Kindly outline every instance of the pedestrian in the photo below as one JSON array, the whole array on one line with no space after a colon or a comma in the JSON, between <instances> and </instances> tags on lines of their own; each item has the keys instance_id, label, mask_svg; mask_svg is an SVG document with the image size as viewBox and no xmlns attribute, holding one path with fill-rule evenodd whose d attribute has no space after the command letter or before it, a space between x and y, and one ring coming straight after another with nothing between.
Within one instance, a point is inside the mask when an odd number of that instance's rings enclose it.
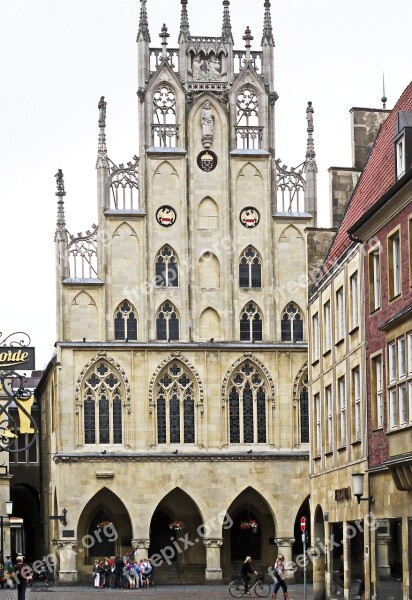
<instances>
[{"instance_id":1,"label":"pedestrian","mask_svg":"<svg viewBox=\"0 0 412 600\"><path fill-rule=\"evenodd\" d=\"M250 595L252 594L249 591L249 583L251 579L250 574L257 574L257 572L252 569L251 565L252 559L250 556L246 556L246 558L241 569L241 574L244 581L245 594Z\"/></svg>"},{"instance_id":2,"label":"pedestrian","mask_svg":"<svg viewBox=\"0 0 412 600\"><path fill-rule=\"evenodd\" d=\"M290 600L287 590L285 567L284 566L284 557L282 554L278 554L274 568L274 573L276 580L274 586L272 600L276 600L279 588L283 588L282 589L284 596L284 600Z\"/></svg>"},{"instance_id":3,"label":"pedestrian","mask_svg":"<svg viewBox=\"0 0 412 600\"><path fill-rule=\"evenodd\" d=\"M119 590L122 589L122 579L123 573L124 563L121 557L119 556L118 555L115 559L114 564L114 587Z\"/></svg>"},{"instance_id":4,"label":"pedestrian","mask_svg":"<svg viewBox=\"0 0 412 600\"><path fill-rule=\"evenodd\" d=\"M17 556L16 561L16 565L14 566L16 582L17 586L17 600L25 600L25 596L27 584L31 579L31 574L30 567L26 564L25 564L22 556Z\"/></svg>"},{"instance_id":5,"label":"pedestrian","mask_svg":"<svg viewBox=\"0 0 412 600\"><path fill-rule=\"evenodd\" d=\"M108 559L107 558L104 562L103 566L104 584L104 588L106 589L110 589L111 573L111 567Z\"/></svg>"},{"instance_id":6,"label":"pedestrian","mask_svg":"<svg viewBox=\"0 0 412 600\"><path fill-rule=\"evenodd\" d=\"M100 564L98 560L95 560L94 563L92 573L92 575L94 579L94 587L100 587Z\"/></svg>"},{"instance_id":7,"label":"pedestrian","mask_svg":"<svg viewBox=\"0 0 412 600\"><path fill-rule=\"evenodd\" d=\"M6 583L7 587L12 588L14 587L13 582L13 571L14 573L13 563L10 555L6 555L6 560L4 564L4 569L2 587L4 586L4 582Z\"/></svg>"}]
</instances>

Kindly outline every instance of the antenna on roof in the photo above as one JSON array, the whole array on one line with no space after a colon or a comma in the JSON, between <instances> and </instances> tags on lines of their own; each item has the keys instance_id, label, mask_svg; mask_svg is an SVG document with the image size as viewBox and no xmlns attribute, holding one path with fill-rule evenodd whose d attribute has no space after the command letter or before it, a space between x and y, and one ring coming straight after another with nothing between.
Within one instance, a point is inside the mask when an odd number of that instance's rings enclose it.
<instances>
[{"instance_id":1,"label":"antenna on roof","mask_svg":"<svg viewBox=\"0 0 412 600\"><path fill-rule=\"evenodd\" d=\"M386 105L387 99L385 92L385 79L384 72L382 73L383 77L383 95L381 99L383 105L383 109L386 109Z\"/></svg>"}]
</instances>

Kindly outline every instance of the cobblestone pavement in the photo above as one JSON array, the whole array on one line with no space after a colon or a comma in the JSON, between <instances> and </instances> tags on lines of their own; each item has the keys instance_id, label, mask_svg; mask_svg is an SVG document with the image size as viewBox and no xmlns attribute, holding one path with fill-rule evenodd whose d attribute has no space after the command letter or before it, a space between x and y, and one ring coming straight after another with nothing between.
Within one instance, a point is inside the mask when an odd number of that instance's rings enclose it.
<instances>
[{"instance_id":1,"label":"cobblestone pavement","mask_svg":"<svg viewBox=\"0 0 412 600\"><path fill-rule=\"evenodd\" d=\"M99 600L103 598L110 600L119 600L123 597L130 600L138 596L140 600L145 599L149 600L231 600L228 589L226 585L212 586L189 585L171 586L156 586L150 589L126 590L106 590L83 586L69 586L55 585L52 589L47 589L35 587L26 589L26 600L72 600ZM291 600L304 600L303 585L291 584L288 589ZM0 600L17 600L17 590L0 589ZM308 586L306 600L313 600L312 586ZM278 600L283 600L282 593L278 593Z\"/></svg>"}]
</instances>

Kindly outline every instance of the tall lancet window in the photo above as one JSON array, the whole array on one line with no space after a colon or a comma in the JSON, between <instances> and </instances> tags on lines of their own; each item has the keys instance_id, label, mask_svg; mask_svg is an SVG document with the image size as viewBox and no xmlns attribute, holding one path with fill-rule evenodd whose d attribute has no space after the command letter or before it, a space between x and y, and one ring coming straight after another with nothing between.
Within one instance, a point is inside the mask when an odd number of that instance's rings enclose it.
<instances>
[{"instance_id":1,"label":"tall lancet window","mask_svg":"<svg viewBox=\"0 0 412 600\"><path fill-rule=\"evenodd\" d=\"M137 324L136 311L129 302L125 300L118 307L115 312L114 324L115 336L115 340L137 340Z\"/></svg>"},{"instance_id":2,"label":"tall lancet window","mask_svg":"<svg viewBox=\"0 0 412 600\"><path fill-rule=\"evenodd\" d=\"M152 134L153 146L158 147L174 147L178 146L178 142L179 126L177 125L176 106L176 97L174 91L169 85L163 84L156 91L153 98L153 113Z\"/></svg>"},{"instance_id":3,"label":"tall lancet window","mask_svg":"<svg viewBox=\"0 0 412 600\"><path fill-rule=\"evenodd\" d=\"M246 360L232 376L229 388L229 440L231 444L245 444L266 443L267 437L267 395L266 391L267 383L266 379L257 367L252 363Z\"/></svg>"},{"instance_id":4,"label":"tall lancet window","mask_svg":"<svg viewBox=\"0 0 412 600\"><path fill-rule=\"evenodd\" d=\"M263 127L259 127L259 104L258 97L254 89L250 87L246 87L242 89L237 98L237 114L235 131L237 148L246 149L259 149L261 145L261 141L263 136Z\"/></svg>"},{"instance_id":5,"label":"tall lancet window","mask_svg":"<svg viewBox=\"0 0 412 600\"><path fill-rule=\"evenodd\" d=\"M261 259L256 249L249 245L244 251L241 256L239 264L239 286L242 288L261 288Z\"/></svg>"},{"instance_id":6,"label":"tall lancet window","mask_svg":"<svg viewBox=\"0 0 412 600\"><path fill-rule=\"evenodd\" d=\"M158 376L156 388L157 422L157 443L162 444L195 444L195 400L196 388L193 374L179 362L171 362Z\"/></svg>"},{"instance_id":7,"label":"tall lancet window","mask_svg":"<svg viewBox=\"0 0 412 600\"><path fill-rule=\"evenodd\" d=\"M308 385L308 375L306 371L301 380L299 390L299 418L300 440L300 444L309 443L309 408Z\"/></svg>"},{"instance_id":8,"label":"tall lancet window","mask_svg":"<svg viewBox=\"0 0 412 600\"><path fill-rule=\"evenodd\" d=\"M83 383L83 394L84 444L122 444L122 409L123 383L119 374L107 362L99 361L92 369L86 377Z\"/></svg>"},{"instance_id":9,"label":"tall lancet window","mask_svg":"<svg viewBox=\"0 0 412 600\"><path fill-rule=\"evenodd\" d=\"M294 302L290 302L285 308L282 315L281 328L281 337L282 341L303 341L303 315L301 310Z\"/></svg>"},{"instance_id":10,"label":"tall lancet window","mask_svg":"<svg viewBox=\"0 0 412 600\"><path fill-rule=\"evenodd\" d=\"M250 301L244 308L241 314L240 321L240 341L262 341L262 316L256 304Z\"/></svg>"},{"instance_id":11,"label":"tall lancet window","mask_svg":"<svg viewBox=\"0 0 412 600\"><path fill-rule=\"evenodd\" d=\"M179 283L178 263L178 259L173 249L168 245L164 245L158 253L156 259L156 287L178 287Z\"/></svg>"},{"instance_id":12,"label":"tall lancet window","mask_svg":"<svg viewBox=\"0 0 412 600\"><path fill-rule=\"evenodd\" d=\"M159 308L156 319L156 328L157 340L162 341L171 341L180 339L179 326L179 316L176 309L172 303L167 301Z\"/></svg>"}]
</instances>

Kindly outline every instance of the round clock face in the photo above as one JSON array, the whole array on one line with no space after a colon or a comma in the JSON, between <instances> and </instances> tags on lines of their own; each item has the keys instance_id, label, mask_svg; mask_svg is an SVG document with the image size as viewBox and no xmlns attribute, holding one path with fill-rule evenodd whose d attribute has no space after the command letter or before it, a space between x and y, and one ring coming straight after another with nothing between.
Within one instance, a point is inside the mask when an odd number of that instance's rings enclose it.
<instances>
[{"instance_id":1,"label":"round clock face","mask_svg":"<svg viewBox=\"0 0 412 600\"><path fill-rule=\"evenodd\" d=\"M157 210L156 215L156 219L159 224L164 227L170 227L175 223L176 219L176 213L174 209L170 206L164 205Z\"/></svg>"},{"instance_id":2,"label":"round clock face","mask_svg":"<svg viewBox=\"0 0 412 600\"><path fill-rule=\"evenodd\" d=\"M260 219L260 214L258 210L253 207L246 207L241 211L240 216L240 220L243 226L247 228L252 228L256 227L259 223Z\"/></svg>"},{"instance_id":3,"label":"round clock face","mask_svg":"<svg viewBox=\"0 0 412 600\"><path fill-rule=\"evenodd\" d=\"M200 169L206 172L212 171L216 168L218 160L216 154L209 150L201 152L198 156L197 163Z\"/></svg>"}]
</instances>

